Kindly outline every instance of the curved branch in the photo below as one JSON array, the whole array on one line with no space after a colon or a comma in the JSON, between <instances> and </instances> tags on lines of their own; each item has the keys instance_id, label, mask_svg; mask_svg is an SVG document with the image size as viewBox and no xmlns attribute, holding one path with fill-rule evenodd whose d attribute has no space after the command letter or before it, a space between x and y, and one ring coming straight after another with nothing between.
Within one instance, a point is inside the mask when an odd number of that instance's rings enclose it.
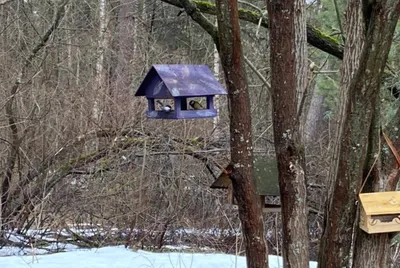
<instances>
[{"instance_id":1,"label":"curved branch","mask_svg":"<svg viewBox=\"0 0 400 268\"><path fill-rule=\"evenodd\" d=\"M218 30L216 26L215 26L205 18L202 14L196 7L196 5L188 0L179 0L188 15L195 21L205 30L211 35L216 46L218 51L219 51L219 43ZM266 79L263 76L249 60L245 57L245 61L249 66L256 74L265 85L268 91L270 92L270 85Z\"/></svg>"},{"instance_id":2,"label":"curved branch","mask_svg":"<svg viewBox=\"0 0 400 268\"><path fill-rule=\"evenodd\" d=\"M313 26L308 24L307 27L307 41L310 45L338 58L341 59L343 58L343 46L334 38L324 33L320 30ZM261 26L268 28L268 19L259 12L246 9L239 9L239 19L250 22L258 25L261 19ZM191 6L196 8L199 11L206 14L215 15L216 13L216 8L214 4L204 1L190 1ZM161 0L161 1L180 8L184 8L180 0ZM197 23L198 21L192 17ZM190 17L192 15L189 13ZM185 7L186 13L187 11Z\"/></svg>"},{"instance_id":3,"label":"curved branch","mask_svg":"<svg viewBox=\"0 0 400 268\"><path fill-rule=\"evenodd\" d=\"M180 7L183 7L188 15L202 27L212 38L217 47L217 50L219 50L219 44L218 31L216 27L200 12L198 12L198 9L195 3L188 0L175 0L172 2L180 3Z\"/></svg>"}]
</instances>

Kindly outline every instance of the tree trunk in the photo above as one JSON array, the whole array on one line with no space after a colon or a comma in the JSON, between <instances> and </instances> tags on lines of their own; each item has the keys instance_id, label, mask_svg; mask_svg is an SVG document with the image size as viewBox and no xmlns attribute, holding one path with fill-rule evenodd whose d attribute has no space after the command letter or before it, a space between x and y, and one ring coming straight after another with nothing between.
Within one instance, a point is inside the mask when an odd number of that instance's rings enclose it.
<instances>
[{"instance_id":1,"label":"tree trunk","mask_svg":"<svg viewBox=\"0 0 400 268\"><path fill-rule=\"evenodd\" d=\"M247 267L252 268L267 268L268 264L266 242L262 212L260 200L256 195L255 188L253 181L253 155L251 129L251 120L249 100L247 85L246 74L243 63L242 47L240 37L240 30L238 18L238 10L237 1L233 0L217 0L216 3L219 33L219 46L222 66L224 71L228 92L231 110L230 114L231 146L231 155L230 176L232 183L235 197L238 202L239 210L239 216L241 221L245 244L247 261Z\"/></svg>"},{"instance_id":2,"label":"tree trunk","mask_svg":"<svg viewBox=\"0 0 400 268\"><path fill-rule=\"evenodd\" d=\"M338 267L347 267L351 246L352 224L355 217L355 213L348 215L347 206L354 206L355 199L351 200L348 196L350 190L353 190L353 198L355 198L356 190L350 188L349 182L343 178L338 178L339 166L339 161L343 136L344 121L350 107L350 84L359 65L359 60L363 43L363 23L361 15L361 4L354 1L349 4L346 14L346 40L343 63L341 71L342 77L340 90L339 105L337 113L338 119L333 152L330 174L328 179L329 185L328 190L328 194L332 195L327 200L326 223L321 243L318 263L320 268L331 267L337 263ZM339 230L344 230L348 231L342 236L339 236ZM347 158L342 158L342 167L344 169ZM334 219L335 216L337 222L331 223ZM336 186L336 181L341 184ZM351 226L348 230L345 227ZM340 182L341 179L346 182ZM352 188L357 188L353 185ZM355 208L352 208L353 213Z\"/></svg>"},{"instance_id":3,"label":"tree trunk","mask_svg":"<svg viewBox=\"0 0 400 268\"><path fill-rule=\"evenodd\" d=\"M379 74L381 75L371 79L370 84L377 87L376 91L379 92L379 86L390 48L394 32L400 13L400 1L389 1L381 7L374 5L370 20L369 29L366 41L369 49L369 64L366 69L367 74ZM391 267L391 255L389 254L392 234L385 233L369 235L358 228L358 233L355 248L353 268L370 266L371 267ZM400 173L397 169L397 164L392 152L389 157L385 158L381 157L379 164L374 167L372 174L364 187L364 191L394 191L399 180ZM381 127L379 110L380 100L378 93L375 102L375 115L372 122L370 142L369 147L371 147L368 157L367 163L371 163L375 160L374 156L379 155L380 146L379 142L384 140L380 132ZM391 124L398 127L399 117L395 117ZM398 140L394 139L394 145L398 151ZM386 185L383 189L378 185ZM377 58L374 63L373 58ZM387 134L391 134L389 129ZM370 168L372 164L366 167Z\"/></svg>"},{"instance_id":4,"label":"tree trunk","mask_svg":"<svg viewBox=\"0 0 400 268\"><path fill-rule=\"evenodd\" d=\"M305 9L305 2L301 0L295 1L268 0L267 5L269 17L270 34L271 85L272 90L273 110L274 140L279 172L279 183L281 196L283 229L283 255L284 267L309 267L309 262L308 214L306 200L307 195L305 173L305 160L301 137L298 107L307 86L307 55Z\"/></svg>"},{"instance_id":5,"label":"tree trunk","mask_svg":"<svg viewBox=\"0 0 400 268\"><path fill-rule=\"evenodd\" d=\"M361 267L378 267L382 268L386 267L390 267L391 254L387 254L390 252L390 241L389 234L385 233L379 234L368 234L359 228L358 227L354 251L354 257L353 266L354 268ZM375 100L374 115L371 126L368 152L367 159L367 166L371 171L370 175L367 179L363 188L363 192L370 192L379 191L380 178L379 177L382 161L375 157L379 155L380 145L380 140L384 141L384 137L380 137L380 115L379 110L380 98L376 97ZM356 217L356 224L358 224L359 219Z\"/></svg>"},{"instance_id":6,"label":"tree trunk","mask_svg":"<svg viewBox=\"0 0 400 268\"><path fill-rule=\"evenodd\" d=\"M350 1L346 15L347 32L342 72L339 118L335 148L329 178L330 183L329 191L328 208L326 214L326 223L319 255L319 267L376 267L387 267L387 251L381 251L387 247L388 240L384 237L388 234L376 235L362 235L357 239L358 230L352 228L358 228L358 224L356 200L363 180L371 168L371 159L375 158L377 145L370 142L375 143L379 140L373 135L378 135L377 126L372 122L377 118L379 91L379 87L393 36L394 30L400 11L400 1L382 1L363 8L359 0ZM362 14L362 10L371 10L371 13ZM353 263L353 244L356 257ZM364 30L364 24L368 27L367 31Z\"/></svg>"},{"instance_id":7,"label":"tree trunk","mask_svg":"<svg viewBox=\"0 0 400 268\"><path fill-rule=\"evenodd\" d=\"M219 80L220 74L220 60L218 50L215 44L214 43L215 49L214 47L213 58L213 72L215 77ZM219 120L220 100L220 96L215 96L214 99L214 106L217 111L218 111L218 115L214 118L213 119L213 129L217 129L219 124ZM218 132L214 134L219 134L218 130L214 132Z\"/></svg>"},{"instance_id":8,"label":"tree trunk","mask_svg":"<svg viewBox=\"0 0 400 268\"><path fill-rule=\"evenodd\" d=\"M323 113L327 110L324 107L324 97L320 94L314 89L311 94L312 94L310 102L307 113L305 117L304 136L304 142L307 149L308 144L311 148L320 137L321 139L321 132L323 124ZM326 126L325 127L326 130Z\"/></svg>"},{"instance_id":9,"label":"tree trunk","mask_svg":"<svg viewBox=\"0 0 400 268\"><path fill-rule=\"evenodd\" d=\"M99 0L99 29L97 51L97 57L95 69L95 80L93 92L94 96L93 109L93 118L96 123L99 123L102 117L102 113L104 112L104 103L106 91L106 71L104 67L104 55L106 50L108 46L107 29L108 21L107 4L107 0Z\"/></svg>"},{"instance_id":10,"label":"tree trunk","mask_svg":"<svg viewBox=\"0 0 400 268\"><path fill-rule=\"evenodd\" d=\"M115 111L117 110L116 106L123 107L128 107L131 101L130 94L132 82L132 73L135 73L135 64L138 64L137 55L135 58L136 43L135 39L138 31L138 23L141 18L139 17L142 11L137 8L138 4L129 0L120 0L112 3L111 12L113 20L110 19L110 25L112 20L115 24L111 27L115 30L112 36L111 49L114 53L110 53L109 66L110 64L109 79L110 88L108 93L112 99L112 101L108 101L106 106L107 114L107 123L114 124L122 118ZM135 14L139 14L137 18Z\"/></svg>"}]
</instances>

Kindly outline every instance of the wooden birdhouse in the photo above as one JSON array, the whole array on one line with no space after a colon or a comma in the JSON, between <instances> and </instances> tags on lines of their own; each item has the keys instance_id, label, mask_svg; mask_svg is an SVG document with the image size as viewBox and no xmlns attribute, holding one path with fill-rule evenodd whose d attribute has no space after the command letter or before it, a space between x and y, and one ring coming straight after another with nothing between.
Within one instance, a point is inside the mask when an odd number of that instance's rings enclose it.
<instances>
[{"instance_id":1,"label":"wooden birdhouse","mask_svg":"<svg viewBox=\"0 0 400 268\"><path fill-rule=\"evenodd\" d=\"M279 184L278 179L278 171L276 158L269 158L263 155L261 156L255 156L254 163L253 168L254 166L254 180L256 191L264 205L263 212L280 212L282 207L278 204L271 204L267 202L265 197L276 197L280 196ZM225 189L227 192L227 200L229 204L236 205L236 201L233 196L233 190L232 183L229 177L230 173L229 166L223 170L218 178L213 183L209 188L218 189Z\"/></svg>"},{"instance_id":2,"label":"wooden birdhouse","mask_svg":"<svg viewBox=\"0 0 400 268\"><path fill-rule=\"evenodd\" d=\"M361 203L360 220L360 228L366 232L370 234L378 233L399 232L400 230L400 191L393 191L389 192L381 192L367 193L359 194L359 199Z\"/></svg>"},{"instance_id":3,"label":"wooden birdhouse","mask_svg":"<svg viewBox=\"0 0 400 268\"><path fill-rule=\"evenodd\" d=\"M147 74L136 92L135 96L146 96L148 103L148 109L147 114L148 118L157 119L189 119L215 117L217 116L217 111L214 107L214 96L228 94L225 90L219 83L206 65L153 65Z\"/></svg>"}]
</instances>

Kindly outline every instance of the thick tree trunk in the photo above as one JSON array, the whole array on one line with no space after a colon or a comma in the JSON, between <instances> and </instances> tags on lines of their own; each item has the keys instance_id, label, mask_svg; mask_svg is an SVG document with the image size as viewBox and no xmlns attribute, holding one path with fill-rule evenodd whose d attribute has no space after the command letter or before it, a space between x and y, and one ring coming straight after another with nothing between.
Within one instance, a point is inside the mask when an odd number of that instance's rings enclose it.
<instances>
[{"instance_id":1,"label":"thick tree trunk","mask_svg":"<svg viewBox=\"0 0 400 268\"><path fill-rule=\"evenodd\" d=\"M368 234L360 229L358 229L357 240L355 247L353 266L353 268L366 267L389 268L391 264L390 243L391 243L390 234L386 233L378 234Z\"/></svg>"},{"instance_id":2,"label":"thick tree trunk","mask_svg":"<svg viewBox=\"0 0 400 268\"><path fill-rule=\"evenodd\" d=\"M356 258L354 263L351 249L357 238L358 229L354 231L354 227L358 228L357 210L356 201L363 179L371 167L369 159L376 155L372 147L377 147L371 141L379 141L372 135L378 135L373 122L377 116L377 99L379 95L379 87L383 71L385 66L395 27L400 11L400 1L382 1L372 4L370 14L365 13L368 23L363 22L361 0L350 1L346 15L347 34L342 73L341 95L339 113L339 119L335 150L331 166L329 179L331 183L326 218L326 224L322 240L319 256L319 267L372 267L387 267L385 253L381 250L387 248L386 234L369 236L363 235L357 239L364 239L365 241L358 240L355 249ZM360 41L364 38L364 25L368 26L364 42Z\"/></svg>"},{"instance_id":3,"label":"thick tree trunk","mask_svg":"<svg viewBox=\"0 0 400 268\"><path fill-rule=\"evenodd\" d=\"M390 267L391 256L390 251L390 239L389 234L385 233L381 234L368 234L359 228L357 230L356 241L354 249L354 257L353 266L354 268L361 267L380 267L378 268ZM364 185L363 192L370 192L379 191L380 179L380 170L382 166L382 161L376 158L379 154L382 144L380 144L380 140L384 141L384 137L381 137L380 114L379 108L380 98L376 97L375 100L374 115L370 130L370 136L368 148L367 162L367 166L371 171L370 175ZM359 220L356 217L357 225Z\"/></svg>"},{"instance_id":4,"label":"thick tree trunk","mask_svg":"<svg viewBox=\"0 0 400 268\"><path fill-rule=\"evenodd\" d=\"M308 214L306 200L307 195L306 188L304 152L301 135L299 129L300 125L298 107L307 86L307 57L305 11L305 2L301 0L297 1L291 1L267 0L267 6L269 15L271 58L271 82L273 105L274 142L278 162L280 191L281 195L283 228L283 253L284 267L309 267Z\"/></svg>"},{"instance_id":5,"label":"thick tree trunk","mask_svg":"<svg viewBox=\"0 0 400 268\"><path fill-rule=\"evenodd\" d=\"M347 178L340 178L338 174L339 170L339 162L342 145L344 123L349 112L350 104L350 85L356 70L358 69L363 42L363 23L361 15L361 3L354 2L356 3L350 3L346 13L346 41L344 53L344 57L341 71L342 75L339 102L339 107L337 113L338 119L331 165L328 181L329 185L328 190L327 210L325 212L326 224L321 243L318 263L320 268L331 267L336 267L331 265L337 263L338 267L347 267L351 247L352 225L355 215L355 213L348 214L346 209L348 205L354 206L356 190L354 185L351 189ZM347 160L347 155L346 158L342 158L342 169L344 168ZM339 234L339 231L349 226L345 234ZM352 189L352 193L353 200L347 196ZM329 222L334 220L336 216L336 222ZM340 181L340 179L345 180L345 183Z\"/></svg>"},{"instance_id":6,"label":"thick tree trunk","mask_svg":"<svg viewBox=\"0 0 400 268\"><path fill-rule=\"evenodd\" d=\"M217 0L216 3L219 33L219 50L228 90L228 94L231 110L230 115L231 155L230 176L232 183L235 197L238 203L239 209L239 216L241 221L245 244L247 261L247 267L252 268L264 268L268 267L268 263L266 243L261 205L260 200L256 195L255 188L253 181L253 155L251 129L251 120L249 100L247 86L246 73L244 68L238 14L238 5L236 0Z\"/></svg>"},{"instance_id":7,"label":"thick tree trunk","mask_svg":"<svg viewBox=\"0 0 400 268\"><path fill-rule=\"evenodd\" d=\"M384 142L383 144L390 153L379 159L373 168L374 171L368 179L364 187L363 192L383 191L394 191L399 180L400 173L397 167L397 162L390 149L381 135L381 129L379 109L380 100L379 95L375 99L375 115L372 122L370 133L369 146L370 148L367 163L371 163L366 168L370 168L375 158L374 156L380 155L380 141ZM369 25L369 33L366 41L369 45L370 49L370 58L374 57L378 58L377 62L371 62L367 67L366 73L378 73L383 69L386 62L387 54L390 49L394 31L400 12L400 1L389 2L383 7L374 6ZM358 233L355 246L354 259L353 267L391 267L391 255L389 254L392 234L385 233L369 235L358 228ZM390 127L384 130L386 134L393 137L393 144L398 152L399 146L399 139L394 138L398 135L391 135ZM399 126L400 117L397 115L391 123L395 127ZM371 84L377 86L378 93L381 77L376 77L377 81ZM384 187L379 187L384 184ZM374 81L372 77L371 81Z\"/></svg>"}]
</instances>

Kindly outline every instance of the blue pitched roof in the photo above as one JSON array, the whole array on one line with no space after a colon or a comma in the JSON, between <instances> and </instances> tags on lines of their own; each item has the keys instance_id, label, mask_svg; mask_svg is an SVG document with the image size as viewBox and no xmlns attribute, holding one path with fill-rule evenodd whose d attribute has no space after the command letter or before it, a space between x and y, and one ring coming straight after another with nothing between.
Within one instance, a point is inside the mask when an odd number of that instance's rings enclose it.
<instances>
[{"instance_id":1,"label":"blue pitched roof","mask_svg":"<svg viewBox=\"0 0 400 268\"><path fill-rule=\"evenodd\" d=\"M135 96L146 96L148 97L165 95L166 94L160 91L167 90L169 95L173 97L191 97L200 96L219 95L228 94L216 79L207 65L185 65L175 64L173 65L153 65L149 71L136 92Z\"/></svg>"}]
</instances>

